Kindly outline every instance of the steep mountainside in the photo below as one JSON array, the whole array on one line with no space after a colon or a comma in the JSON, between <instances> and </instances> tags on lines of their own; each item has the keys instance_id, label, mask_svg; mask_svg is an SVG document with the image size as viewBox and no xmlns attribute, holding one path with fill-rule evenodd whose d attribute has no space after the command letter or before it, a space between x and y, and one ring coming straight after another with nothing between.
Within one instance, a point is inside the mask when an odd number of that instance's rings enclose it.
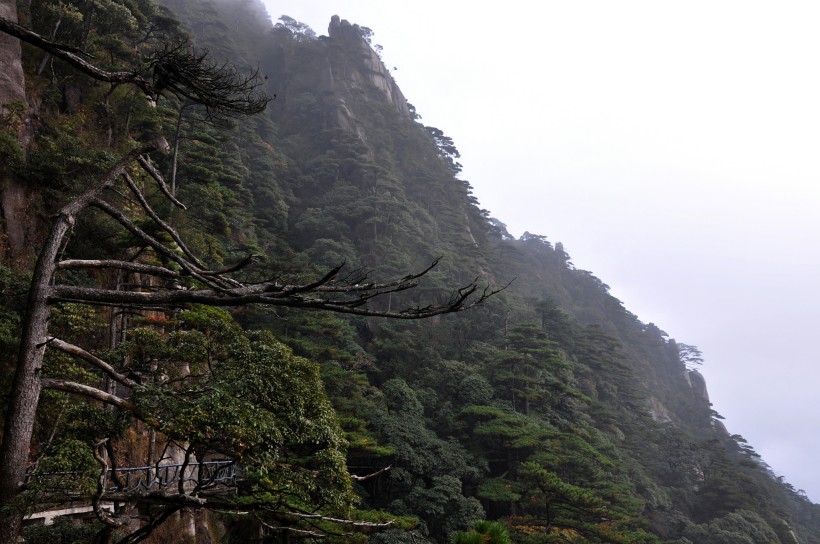
<instances>
[{"instance_id":1,"label":"steep mountainside","mask_svg":"<svg viewBox=\"0 0 820 544\"><path fill-rule=\"evenodd\" d=\"M107 455L123 464L152 458L156 437L163 434L182 449L230 426L232 454L258 485L242 505L269 499L267 517L246 519L236 514L198 518L196 527L168 526L204 543L214 535L232 542L292 542L324 532L330 542L449 543L483 541L469 531L476 519L499 521L513 542L820 543L820 508L777 477L741 436L729 434L712 409L703 377L692 366L697 349L675 341L654 324L644 324L587 271L576 269L562 245L528 232L517 240L471 196L470 184L460 178L456 144L438 128L424 126L369 43L370 31L334 16L326 37L287 17L274 24L258 0L161 0L170 12L153 11L149 0L103 2L131 12L136 30L148 19L175 28L171 17L178 17L199 48L264 77L266 92L276 97L260 115L212 123L201 109L181 101L159 100L154 110L140 102L138 93L82 80L33 48L23 50L30 104L36 104L38 118L26 155L13 169L40 212L27 228L42 233L51 214L129 142L162 134L177 152L153 158L187 210L168 212L168 220L203 258L220 266L252 253L258 274L306 281L341 263L363 282L422 270L439 259L418 287L370 301L381 310L446 303L454 288L474 280L491 288L507 287L473 310L414 321L247 305L230 314L186 307L181 313L143 312L115 325L117 312L61 305L53 327L120 361L143 410L158 410L139 424L97 414L92 422L81 402L53 392L44 401L32 454L66 471L66 453L82 450L93 468L90 446L96 437L115 435ZM219 402L203 401L194 411L182 396L160 397L146 376L177 377L181 381L209 371L212 360L239 361L201 390L221 399L247 398L250 406L227 400L216 430L203 412L222 412ZM111 220L91 216L77 224L66 256L87 259L135 253L128 235L112 234ZM19 294L30 265L5 246L0 343L10 352L22 312ZM55 24L63 3L44 1L33 5L30 19L36 32L58 35L73 27ZM122 277L73 271L68 280L84 286L92 278L127 289ZM46 371L91 379L86 365L70 366L56 356ZM89 44L128 59L129 50L85 29ZM344 516L364 523L352 536L321 524ZM262 454L252 445L276 434L278 442ZM185 347L206 354L198 367ZM375 475L351 484L345 474ZM16 129L10 121L1 127L6 138ZM365 525L395 518L377 530ZM256 403L271 413L261 418Z\"/></svg>"}]
</instances>

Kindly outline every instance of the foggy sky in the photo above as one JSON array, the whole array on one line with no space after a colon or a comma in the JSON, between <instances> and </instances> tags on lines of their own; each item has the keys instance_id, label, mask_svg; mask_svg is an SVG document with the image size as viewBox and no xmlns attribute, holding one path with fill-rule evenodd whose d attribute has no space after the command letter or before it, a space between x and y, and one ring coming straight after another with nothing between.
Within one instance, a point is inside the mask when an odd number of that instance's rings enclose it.
<instances>
[{"instance_id":1,"label":"foggy sky","mask_svg":"<svg viewBox=\"0 0 820 544\"><path fill-rule=\"evenodd\" d=\"M325 34L332 14L371 28L395 79L426 125L435 126L451 137L462 154L463 178L470 181L481 204L518 236L527 230L563 242L576 267L594 272L643 322L653 322L678 341L699 346L705 357L703 368L714 408L724 416L729 432L743 435L773 469L816 501L820 501L819 355L815 346L820 322L820 162L820 5L813 2L691 1L677 3L649 1L510 2L480 10L475 3L420 0L410 4L368 0L265 0L274 21L284 13Z\"/></svg>"}]
</instances>

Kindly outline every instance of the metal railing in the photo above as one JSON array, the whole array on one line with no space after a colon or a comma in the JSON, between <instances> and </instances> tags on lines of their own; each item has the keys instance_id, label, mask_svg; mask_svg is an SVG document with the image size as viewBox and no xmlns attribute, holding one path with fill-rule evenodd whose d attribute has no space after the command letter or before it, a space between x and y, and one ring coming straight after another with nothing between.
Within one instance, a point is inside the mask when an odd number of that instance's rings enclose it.
<instances>
[{"instance_id":1,"label":"metal railing","mask_svg":"<svg viewBox=\"0 0 820 544\"><path fill-rule=\"evenodd\" d=\"M200 463L159 465L139 467L121 468L116 470L108 469L108 491L132 492L142 490L164 490L172 487L177 490L181 479L184 486L197 487L210 487L218 485L232 486L236 484L238 475L237 466L233 461L209 461Z\"/></svg>"},{"instance_id":2,"label":"metal railing","mask_svg":"<svg viewBox=\"0 0 820 544\"><path fill-rule=\"evenodd\" d=\"M167 490L177 493L181 481L184 489L188 492L192 489L219 486L234 486L241 475L236 463L229 461L208 461L199 463L179 464L160 464L148 466L107 469L107 492L129 492ZM30 479L42 485L50 480L78 479L83 477L92 476L93 473L64 472L34 473Z\"/></svg>"}]
</instances>

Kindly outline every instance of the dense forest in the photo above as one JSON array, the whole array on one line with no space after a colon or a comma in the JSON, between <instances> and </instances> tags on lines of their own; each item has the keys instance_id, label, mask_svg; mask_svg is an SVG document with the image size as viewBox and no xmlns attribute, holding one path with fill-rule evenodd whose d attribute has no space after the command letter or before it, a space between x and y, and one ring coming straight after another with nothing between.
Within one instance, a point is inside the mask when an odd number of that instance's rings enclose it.
<instances>
[{"instance_id":1,"label":"dense forest","mask_svg":"<svg viewBox=\"0 0 820 544\"><path fill-rule=\"evenodd\" d=\"M459 149L440 127L425 126L371 46L373 31L333 16L326 36L287 16L273 22L259 0L0 0L0 185L2 192L0 347L3 441L0 477L0 542L16 542L18 528L26 542L216 542L529 543L808 544L820 541L820 508L774 473L742 436L728 432L709 402L698 350L637 319L593 273L576 268L562 245L530 232L517 239L472 196L470 184L460 177ZM42 524L34 513L86 505L86 514ZM129 467L148 467L156 482L133 487ZM162 488L157 482L170 468L185 476Z\"/></svg>"}]
</instances>

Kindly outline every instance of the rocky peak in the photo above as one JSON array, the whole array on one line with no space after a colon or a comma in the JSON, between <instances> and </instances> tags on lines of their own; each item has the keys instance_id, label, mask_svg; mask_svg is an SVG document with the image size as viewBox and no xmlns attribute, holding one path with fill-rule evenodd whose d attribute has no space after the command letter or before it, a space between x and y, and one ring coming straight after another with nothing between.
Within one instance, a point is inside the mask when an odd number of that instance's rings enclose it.
<instances>
[{"instance_id":1,"label":"rocky peak","mask_svg":"<svg viewBox=\"0 0 820 544\"><path fill-rule=\"evenodd\" d=\"M411 117L407 101L389 71L384 65L380 57L363 36L363 30L359 25L351 23L345 19L341 19L338 15L333 15L328 27L328 35L331 40L344 44L349 49L354 51L358 48L362 52L361 59L361 76L378 89L383 92L388 101L392 103L401 116L407 118ZM358 79L356 74L347 74L355 80Z\"/></svg>"},{"instance_id":2,"label":"rocky peak","mask_svg":"<svg viewBox=\"0 0 820 544\"><path fill-rule=\"evenodd\" d=\"M707 403L709 403L709 396L705 379L697 370L690 370L686 372L686 377L689 384L694 392Z\"/></svg>"}]
</instances>

